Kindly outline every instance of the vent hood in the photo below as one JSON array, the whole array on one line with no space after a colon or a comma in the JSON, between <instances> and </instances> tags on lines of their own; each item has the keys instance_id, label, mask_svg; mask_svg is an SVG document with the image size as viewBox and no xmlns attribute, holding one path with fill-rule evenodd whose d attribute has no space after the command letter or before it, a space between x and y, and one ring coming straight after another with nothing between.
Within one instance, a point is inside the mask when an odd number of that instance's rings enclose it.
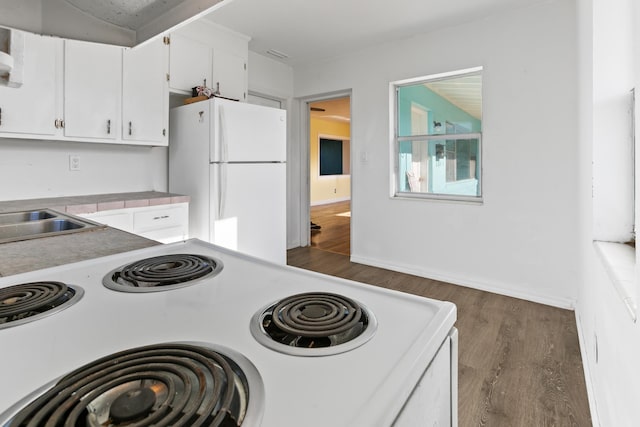
<instances>
[{"instance_id":1,"label":"vent hood","mask_svg":"<svg viewBox=\"0 0 640 427\"><path fill-rule=\"evenodd\" d=\"M198 18L217 8L229 3L234 0L1 0L0 5L0 26L33 32L39 34L132 47Z\"/></svg>"}]
</instances>

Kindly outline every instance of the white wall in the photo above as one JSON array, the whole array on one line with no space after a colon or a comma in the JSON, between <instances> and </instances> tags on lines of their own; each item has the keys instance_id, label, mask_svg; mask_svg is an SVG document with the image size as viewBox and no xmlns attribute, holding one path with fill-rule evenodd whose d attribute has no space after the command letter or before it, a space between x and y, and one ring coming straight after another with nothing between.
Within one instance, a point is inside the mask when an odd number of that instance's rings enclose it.
<instances>
[{"instance_id":1,"label":"white wall","mask_svg":"<svg viewBox=\"0 0 640 427\"><path fill-rule=\"evenodd\" d=\"M71 142L20 140L14 139L0 139L0 201L11 200L52 197L154 190L159 191L167 191L167 148L147 147ZM80 155L81 171L69 171L69 154Z\"/></svg>"},{"instance_id":2,"label":"white wall","mask_svg":"<svg viewBox=\"0 0 640 427\"><path fill-rule=\"evenodd\" d=\"M249 90L255 93L266 95L280 99L287 100L293 96L293 69L289 66L267 57L251 51L249 51L248 64L248 82Z\"/></svg>"},{"instance_id":3,"label":"white wall","mask_svg":"<svg viewBox=\"0 0 640 427\"><path fill-rule=\"evenodd\" d=\"M295 97L352 89L352 150L357 160L366 151L367 161L354 160L352 172L352 260L566 307L572 306L577 296L578 286L577 167L576 41L575 4L570 0L556 0L504 13L478 21L379 46L343 58L294 68ZM394 199L390 198L389 82L408 78L479 66L484 66L483 157L484 205Z\"/></svg>"},{"instance_id":4,"label":"white wall","mask_svg":"<svg viewBox=\"0 0 640 427\"><path fill-rule=\"evenodd\" d=\"M592 241L596 239L623 240L629 237L631 214L630 186L629 117L627 109L628 91L632 86L640 87L640 29L635 25L640 19L640 5L631 0L583 0L578 2L579 46L579 96L580 104L579 127L580 143L579 166L580 186L578 190L580 201L580 249L582 261L579 295L576 314L594 426L636 426L640 417L640 409L637 403L640 399L640 372L638 360L640 353L640 325L633 322L621 296L616 289L601 258L596 254ZM636 219L640 212L640 201L636 200ZM637 289L637 278L631 286Z\"/></svg>"},{"instance_id":5,"label":"white wall","mask_svg":"<svg viewBox=\"0 0 640 427\"><path fill-rule=\"evenodd\" d=\"M297 123L299 119L296 111L293 107L293 69L287 65L249 50L248 67L248 88L250 92L282 100L284 107L287 111L288 130L287 163L287 245L288 249L300 246L299 240L300 226L299 180L301 160L296 146L290 142L298 139L293 135L294 128L291 123Z\"/></svg>"},{"instance_id":6,"label":"white wall","mask_svg":"<svg viewBox=\"0 0 640 427\"><path fill-rule=\"evenodd\" d=\"M630 114L630 91L634 84L633 67L633 28L634 22L630 18L631 0L618 0L613 2L594 1L593 54L593 137L593 159L594 239L600 240L625 242L631 239L633 227L633 211L632 158Z\"/></svg>"}]
</instances>

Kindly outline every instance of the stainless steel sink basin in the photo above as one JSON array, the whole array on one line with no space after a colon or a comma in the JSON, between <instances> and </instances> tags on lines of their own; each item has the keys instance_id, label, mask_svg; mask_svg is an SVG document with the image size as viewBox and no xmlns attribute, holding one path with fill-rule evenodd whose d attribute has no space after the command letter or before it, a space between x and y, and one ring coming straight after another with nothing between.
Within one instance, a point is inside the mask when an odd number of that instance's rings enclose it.
<instances>
[{"instance_id":1,"label":"stainless steel sink basin","mask_svg":"<svg viewBox=\"0 0 640 427\"><path fill-rule=\"evenodd\" d=\"M0 214L0 225L13 224L21 223L31 221L36 221L45 219L54 218L55 214L51 211L47 210L37 210L33 211L21 212L16 212Z\"/></svg>"},{"instance_id":2,"label":"stainless steel sink basin","mask_svg":"<svg viewBox=\"0 0 640 427\"><path fill-rule=\"evenodd\" d=\"M0 243L4 243L23 240L67 234L99 228L104 228L105 226L86 219L77 218L71 215L65 214L49 209L42 209L31 211L15 212L0 214Z\"/></svg>"}]
</instances>

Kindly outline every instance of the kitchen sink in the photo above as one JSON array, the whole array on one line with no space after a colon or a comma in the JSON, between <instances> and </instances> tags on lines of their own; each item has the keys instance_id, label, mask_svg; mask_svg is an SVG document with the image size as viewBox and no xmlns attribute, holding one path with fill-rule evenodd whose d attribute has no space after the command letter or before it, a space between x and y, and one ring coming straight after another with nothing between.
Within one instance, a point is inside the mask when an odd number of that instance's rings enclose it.
<instances>
[{"instance_id":1,"label":"kitchen sink","mask_svg":"<svg viewBox=\"0 0 640 427\"><path fill-rule=\"evenodd\" d=\"M0 243L4 243L43 237L48 237L107 227L86 219L82 219L71 215L61 213L51 209L41 209L39 210L5 213L0 214Z\"/></svg>"},{"instance_id":2,"label":"kitchen sink","mask_svg":"<svg viewBox=\"0 0 640 427\"><path fill-rule=\"evenodd\" d=\"M35 221L52 218L56 217L52 212L45 210L35 210L37 211L16 212L0 214L0 225L13 224L22 223L30 221Z\"/></svg>"}]
</instances>

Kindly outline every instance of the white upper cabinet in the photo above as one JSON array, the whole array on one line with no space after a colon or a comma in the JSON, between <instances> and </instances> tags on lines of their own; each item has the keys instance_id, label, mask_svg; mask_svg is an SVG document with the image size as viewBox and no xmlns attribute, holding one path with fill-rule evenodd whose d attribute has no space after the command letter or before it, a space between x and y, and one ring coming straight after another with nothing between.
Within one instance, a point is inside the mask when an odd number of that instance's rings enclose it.
<instances>
[{"instance_id":1,"label":"white upper cabinet","mask_svg":"<svg viewBox=\"0 0 640 427\"><path fill-rule=\"evenodd\" d=\"M122 79L122 47L70 40L65 40L64 63L64 135L68 137L85 138L95 138L112 140L117 138L120 130L120 114Z\"/></svg>"},{"instance_id":2,"label":"white upper cabinet","mask_svg":"<svg viewBox=\"0 0 640 427\"><path fill-rule=\"evenodd\" d=\"M205 44L178 34L172 34L170 38L170 68L169 72L170 76L169 84L171 91L176 91L183 92L190 95L192 87L205 85L211 88L211 48Z\"/></svg>"},{"instance_id":3,"label":"white upper cabinet","mask_svg":"<svg viewBox=\"0 0 640 427\"><path fill-rule=\"evenodd\" d=\"M162 39L158 39L134 49L124 49L123 53L122 110L122 139L128 143L153 143L153 145L167 145L168 139L168 84L166 76L167 70L167 48Z\"/></svg>"},{"instance_id":4,"label":"white upper cabinet","mask_svg":"<svg viewBox=\"0 0 640 427\"><path fill-rule=\"evenodd\" d=\"M168 142L168 85L167 81L168 59L168 49L160 38L134 49L126 49L116 46L41 36L26 32L20 32L24 37L22 68L20 78L23 84L18 87L9 87L0 83L0 138L21 138L166 146Z\"/></svg>"},{"instance_id":5,"label":"white upper cabinet","mask_svg":"<svg viewBox=\"0 0 640 427\"><path fill-rule=\"evenodd\" d=\"M247 76L248 48L248 37L209 22L197 21L186 26L171 34L170 41L170 91L175 94L191 96L191 88L204 85L215 91L219 86L219 96L246 102L248 80Z\"/></svg>"},{"instance_id":6,"label":"white upper cabinet","mask_svg":"<svg viewBox=\"0 0 640 427\"><path fill-rule=\"evenodd\" d=\"M220 95L227 98L236 99L242 101L246 101L247 91L247 72L246 68L247 60L242 56L221 48L216 48L213 53L213 76L212 87L216 90L219 86Z\"/></svg>"},{"instance_id":7,"label":"white upper cabinet","mask_svg":"<svg viewBox=\"0 0 640 427\"><path fill-rule=\"evenodd\" d=\"M24 51L22 74L22 84L19 88L0 85L0 134L9 133L34 135L53 136L58 132L55 126L57 116L58 84L58 66L61 56L63 41L60 39L28 33L24 33Z\"/></svg>"}]
</instances>

